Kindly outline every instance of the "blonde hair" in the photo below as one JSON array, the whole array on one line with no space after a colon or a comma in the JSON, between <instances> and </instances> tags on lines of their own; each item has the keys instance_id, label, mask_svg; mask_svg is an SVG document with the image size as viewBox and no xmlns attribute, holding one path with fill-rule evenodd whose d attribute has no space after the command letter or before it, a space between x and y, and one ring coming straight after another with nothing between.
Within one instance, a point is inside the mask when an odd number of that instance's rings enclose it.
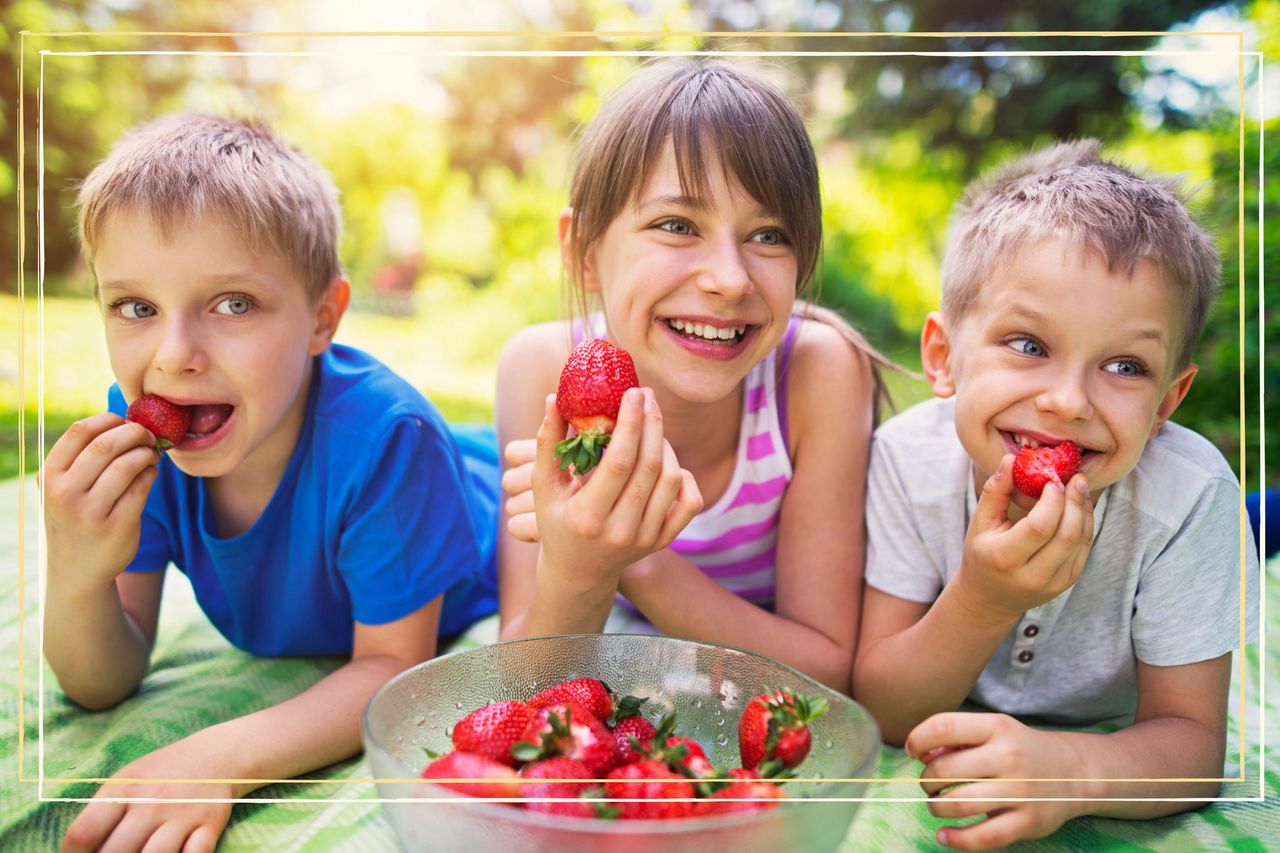
<instances>
[{"instance_id":1,"label":"blonde hair","mask_svg":"<svg viewBox=\"0 0 1280 853\"><path fill-rule=\"evenodd\" d=\"M166 237L189 216L220 215L253 249L278 251L299 278L314 303L334 279L343 275L336 247L341 231L338 193L326 171L294 147L283 143L263 122L198 113L168 115L137 127L117 142L106 159L92 170L80 186L78 228L82 249L89 261L110 217L130 208L148 213Z\"/></svg>"},{"instance_id":2,"label":"blonde hair","mask_svg":"<svg viewBox=\"0 0 1280 853\"><path fill-rule=\"evenodd\" d=\"M669 140L672 145L682 192L695 198L708 195L708 171L717 159L726 179L735 179L745 192L780 219L797 256L797 297L812 290L822 244L821 201L816 157L803 120L790 100L773 83L740 67L718 60L666 60L650 63L608 98L581 135L570 190L570 279L574 286L571 304L585 316L588 310L580 282L586 254L626 205L633 204ZM880 369L898 369L834 311L799 301L797 310L804 316L833 326L872 363L876 403L889 402Z\"/></svg>"},{"instance_id":3,"label":"blonde hair","mask_svg":"<svg viewBox=\"0 0 1280 853\"><path fill-rule=\"evenodd\" d=\"M1093 138L1055 145L1018 158L969 185L953 213L943 262L942 311L953 324L963 318L976 302L983 282L1006 260L1028 244L1047 238L1064 238L1103 255L1109 270L1122 270L1130 277L1140 259L1151 260L1180 290L1184 305L1184 330L1174 369L1180 369L1188 364L1219 283L1220 261L1212 240L1190 215L1179 178L1139 174L1099 156L1100 143Z\"/></svg>"}]
</instances>

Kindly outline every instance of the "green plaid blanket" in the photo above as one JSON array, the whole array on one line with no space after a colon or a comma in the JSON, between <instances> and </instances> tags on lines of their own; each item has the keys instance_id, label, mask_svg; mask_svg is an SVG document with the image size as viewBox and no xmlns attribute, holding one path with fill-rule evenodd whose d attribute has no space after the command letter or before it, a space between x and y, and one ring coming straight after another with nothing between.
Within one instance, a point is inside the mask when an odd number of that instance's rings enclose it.
<instances>
[{"instance_id":1,"label":"green plaid blanket","mask_svg":"<svg viewBox=\"0 0 1280 853\"><path fill-rule=\"evenodd\" d=\"M0 482L0 517L13 520L0 529L0 678L5 687L0 726L0 851L57 850L63 833L82 805L58 799L91 797L97 784L75 780L107 777L130 760L205 726L279 702L305 688L341 663L333 659L258 659L232 648L205 619L180 573L168 579L152 670L139 693L111 712L85 713L65 700L39 654L39 598L37 562L37 493L30 478ZM1260 851L1280 848L1280 716L1275 697L1280 696L1280 561L1268 566L1266 672L1265 734L1259 706L1263 654L1256 645L1245 652L1245 678L1233 684L1227 776L1240 774L1239 732L1244 728L1244 780L1225 783L1220 796L1233 799L1189 813L1146 822L1088 818L1072 821L1049 838L1015 846L1019 850L1209 850ZM220 851L394 851L395 838L368 781L372 771L364 758L355 758L311 774L310 780L268 786L250 795L259 801L237 805L220 845ZM873 783L850 829L843 851L930 850L939 821L931 817L914 782ZM884 779L917 777L920 767L897 749L885 748L877 773ZM496 618L476 624L454 647L474 646L496 639ZM25 485L24 530L17 528L20 488ZM19 574L20 543L26 557ZM1260 780L1261 758L1268 769Z\"/></svg>"}]
</instances>

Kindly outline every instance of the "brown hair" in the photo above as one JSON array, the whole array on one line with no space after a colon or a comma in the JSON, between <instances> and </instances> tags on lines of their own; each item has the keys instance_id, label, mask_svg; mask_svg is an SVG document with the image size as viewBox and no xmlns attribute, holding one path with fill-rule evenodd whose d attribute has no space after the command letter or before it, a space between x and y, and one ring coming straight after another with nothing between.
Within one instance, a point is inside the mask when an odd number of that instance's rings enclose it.
<instances>
[{"instance_id":1,"label":"brown hair","mask_svg":"<svg viewBox=\"0 0 1280 853\"><path fill-rule=\"evenodd\" d=\"M1212 240L1190 215L1179 178L1140 174L1099 156L1100 142L1086 139L1054 145L1019 158L970 184L953 213L943 262L942 311L953 323L963 318L977 300L982 284L1000 264L1027 244L1050 237L1065 238L1101 254L1111 270L1122 269L1130 276L1140 259L1152 260L1182 293L1185 324L1173 371L1188 364L1220 280L1220 261Z\"/></svg>"},{"instance_id":2,"label":"brown hair","mask_svg":"<svg viewBox=\"0 0 1280 853\"><path fill-rule=\"evenodd\" d=\"M78 227L83 251L92 264L93 250L111 216L131 207L150 213L164 236L188 216L219 214L254 248L275 250L287 261L314 303L342 270L336 247L341 230L337 191L325 170L292 146L285 144L261 122L197 113L169 115L134 128L115 145L106 159L92 170L80 186Z\"/></svg>"},{"instance_id":3,"label":"brown hair","mask_svg":"<svg viewBox=\"0 0 1280 853\"><path fill-rule=\"evenodd\" d=\"M706 196L709 169L717 159L726 179L735 179L748 194L780 219L797 254L797 296L812 290L822 244L821 201L816 157L803 120L792 103L775 84L738 66L715 60L664 59L646 66L610 97L582 133L570 189L570 279L577 286L587 253L625 206L634 202L669 139L672 144L682 191L694 197ZM836 327L872 364L877 402L889 400L879 371L896 367L869 345L863 336L834 312L803 301L796 309L804 316ZM572 304L585 315L587 307L580 287L574 286Z\"/></svg>"}]
</instances>

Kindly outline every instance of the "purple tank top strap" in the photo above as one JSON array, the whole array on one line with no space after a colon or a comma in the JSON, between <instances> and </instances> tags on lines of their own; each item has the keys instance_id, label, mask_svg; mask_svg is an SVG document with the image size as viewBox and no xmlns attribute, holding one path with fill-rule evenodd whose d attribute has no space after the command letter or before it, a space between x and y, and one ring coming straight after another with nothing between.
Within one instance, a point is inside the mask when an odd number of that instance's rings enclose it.
<instances>
[{"instance_id":1,"label":"purple tank top strap","mask_svg":"<svg viewBox=\"0 0 1280 853\"><path fill-rule=\"evenodd\" d=\"M793 314L790 319L780 349L778 364L777 397L779 426L784 452L788 452L789 444L787 396L789 362L795 342L796 335L802 321L799 315Z\"/></svg>"}]
</instances>

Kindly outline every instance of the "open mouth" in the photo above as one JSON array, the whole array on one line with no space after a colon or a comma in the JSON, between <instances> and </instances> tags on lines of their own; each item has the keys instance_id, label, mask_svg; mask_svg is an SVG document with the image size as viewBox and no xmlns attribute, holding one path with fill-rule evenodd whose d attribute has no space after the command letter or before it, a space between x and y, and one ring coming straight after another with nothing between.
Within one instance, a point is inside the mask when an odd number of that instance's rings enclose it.
<instances>
[{"instance_id":1,"label":"open mouth","mask_svg":"<svg viewBox=\"0 0 1280 853\"><path fill-rule=\"evenodd\" d=\"M1016 454L1020 448L1025 446L1033 448L1058 446L1062 441L1020 433L1002 431L1001 434L1010 452ZM1080 454L1081 464L1091 455L1096 455L1099 451L1087 447L1075 441Z\"/></svg>"},{"instance_id":2,"label":"open mouth","mask_svg":"<svg viewBox=\"0 0 1280 853\"><path fill-rule=\"evenodd\" d=\"M707 323L694 322L671 318L665 321L668 327L682 336L691 340L723 346L733 346L741 342L750 326L746 325L718 326Z\"/></svg>"},{"instance_id":3,"label":"open mouth","mask_svg":"<svg viewBox=\"0 0 1280 853\"><path fill-rule=\"evenodd\" d=\"M227 404L198 404L191 406L192 416L188 431L188 436L197 438L213 434L219 430L230 417L234 410L234 406Z\"/></svg>"}]
</instances>

